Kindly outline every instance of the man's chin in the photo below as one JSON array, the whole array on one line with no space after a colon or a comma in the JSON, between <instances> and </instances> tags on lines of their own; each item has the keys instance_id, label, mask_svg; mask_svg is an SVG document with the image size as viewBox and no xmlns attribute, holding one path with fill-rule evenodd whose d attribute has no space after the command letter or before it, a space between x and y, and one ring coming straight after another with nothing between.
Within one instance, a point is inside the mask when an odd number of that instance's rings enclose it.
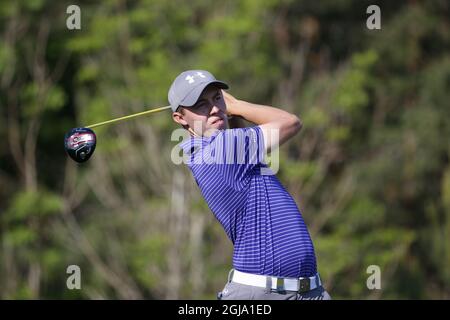
<instances>
[{"instance_id":1,"label":"man's chin","mask_svg":"<svg viewBox=\"0 0 450 320\"><path fill-rule=\"evenodd\" d=\"M213 134L219 130L225 130L227 127L227 123L217 123L210 125L205 131L203 135L204 136L208 137L213 135Z\"/></svg>"}]
</instances>

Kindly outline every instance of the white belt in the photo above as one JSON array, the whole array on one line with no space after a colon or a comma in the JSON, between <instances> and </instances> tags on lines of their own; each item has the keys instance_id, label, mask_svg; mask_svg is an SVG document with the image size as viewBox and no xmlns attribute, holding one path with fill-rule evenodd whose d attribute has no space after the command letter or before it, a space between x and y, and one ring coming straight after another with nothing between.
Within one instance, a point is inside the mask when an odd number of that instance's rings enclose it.
<instances>
[{"instance_id":1,"label":"white belt","mask_svg":"<svg viewBox=\"0 0 450 320\"><path fill-rule=\"evenodd\" d=\"M291 291L304 292L312 290L322 285L320 277L317 272L315 276L302 278L282 278L270 276L252 274L248 273L241 272L237 270L233 270L233 273L230 280L233 282L248 285L266 288L270 286L272 290L273 289L279 291Z\"/></svg>"}]
</instances>

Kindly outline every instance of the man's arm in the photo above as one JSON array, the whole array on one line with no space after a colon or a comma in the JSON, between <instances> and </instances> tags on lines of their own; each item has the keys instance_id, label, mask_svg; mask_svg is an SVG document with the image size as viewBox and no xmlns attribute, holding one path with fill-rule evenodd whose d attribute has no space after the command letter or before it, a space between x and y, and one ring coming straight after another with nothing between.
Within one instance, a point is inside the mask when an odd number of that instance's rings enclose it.
<instances>
[{"instance_id":1,"label":"man's arm","mask_svg":"<svg viewBox=\"0 0 450 320\"><path fill-rule=\"evenodd\" d=\"M242 117L246 120L259 125L263 133L266 151L269 152L273 148L281 145L301 130L302 124L299 118L295 115L281 109L268 106L255 104L240 100L237 99L224 91L222 91L227 107L227 114L233 116L238 116Z\"/></svg>"}]
</instances>

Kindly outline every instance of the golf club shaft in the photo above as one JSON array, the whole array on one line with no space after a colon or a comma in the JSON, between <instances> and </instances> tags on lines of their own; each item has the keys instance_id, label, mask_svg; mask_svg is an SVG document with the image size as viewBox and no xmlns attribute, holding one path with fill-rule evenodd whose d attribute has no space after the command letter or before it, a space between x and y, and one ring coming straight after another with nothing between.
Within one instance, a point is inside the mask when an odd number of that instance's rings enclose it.
<instances>
[{"instance_id":1,"label":"golf club shaft","mask_svg":"<svg viewBox=\"0 0 450 320\"><path fill-rule=\"evenodd\" d=\"M171 108L170 106L167 106L163 107L157 108L142 112L126 116L110 120L94 124L88 126L85 128L93 128L104 125L120 121L126 120L137 117L152 113L160 112L161 111Z\"/></svg>"}]
</instances>

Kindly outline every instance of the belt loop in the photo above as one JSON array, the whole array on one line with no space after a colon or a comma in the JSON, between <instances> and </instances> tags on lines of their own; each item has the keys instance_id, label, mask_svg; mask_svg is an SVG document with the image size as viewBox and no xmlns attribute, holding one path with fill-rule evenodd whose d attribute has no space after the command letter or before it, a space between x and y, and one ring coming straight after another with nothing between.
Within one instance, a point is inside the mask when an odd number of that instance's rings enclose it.
<instances>
[{"instance_id":1,"label":"belt loop","mask_svg":"<svg viewBox=\"0 0 450 320\"><path fill-rule=\"evenodd\" d=\"M230 283L232 279L232 277L234 273L234 268L233 268L229 271L228 276L227 282Z\"/></svg>"},{"instance_id":2,"label":"belt loop","mask_svg":"<svg viewBox=\"0 0 450 320\"><path fill-rule=\"evenodd\" d=\"M272 285L272 277L270 276L266 276L266 291L264 291L268 294L271 293Z\"/></svg>"}]
</instances>

